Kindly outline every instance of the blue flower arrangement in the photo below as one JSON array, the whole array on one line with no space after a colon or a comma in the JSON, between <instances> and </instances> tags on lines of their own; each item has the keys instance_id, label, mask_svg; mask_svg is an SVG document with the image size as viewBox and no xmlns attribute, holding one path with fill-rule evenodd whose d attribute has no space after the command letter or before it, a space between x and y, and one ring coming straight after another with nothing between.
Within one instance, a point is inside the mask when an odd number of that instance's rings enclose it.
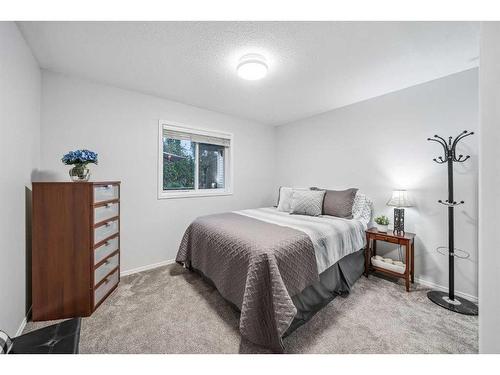
<instances>
[{"instance_id":1,"label":"blue flower arrangement","mask_svg":"<svg viewBox=\"0 0 500 375\"><path fill-rule=\"evenodd\" d=\"M64 155L62 159L62 162L67 165L85 165L91 163L98 164L98 154L89 150L83 149L81 150L71 151Z\"/></svg>"},{"instance_id":2,"label":"blue flower arrangement","mask_svg":"<svg viewBox=\"0 0 500 375\"><path fill-rule=\"evenodd\" d=\"M88 163L98 164L98 156L95 152L86 149L71 151L64 155L61 161L66 165L75 165L69 172L71 179L76 182L81 181L88 181L90 177L90 170L86 167Z\"/></svg>"}]
</instances>

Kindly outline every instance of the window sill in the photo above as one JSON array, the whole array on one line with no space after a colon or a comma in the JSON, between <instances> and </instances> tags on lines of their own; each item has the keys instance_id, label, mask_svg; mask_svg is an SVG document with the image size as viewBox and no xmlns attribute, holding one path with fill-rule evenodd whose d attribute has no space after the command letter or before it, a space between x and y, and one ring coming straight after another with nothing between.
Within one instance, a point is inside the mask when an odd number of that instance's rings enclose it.
<instances>
[{"instance_id":1,"label":"window sill","mask_svg":"<svg viewBox=\"0 0 500 375\"><path fill-rule=\"evenodd\" d=\"M163 191L158 194L158 199L176 199L180 198L199 197L223 196L233 195L232 191L222 190L217 191L177 191L169 192Z\"/></svg>"}]
</instances>

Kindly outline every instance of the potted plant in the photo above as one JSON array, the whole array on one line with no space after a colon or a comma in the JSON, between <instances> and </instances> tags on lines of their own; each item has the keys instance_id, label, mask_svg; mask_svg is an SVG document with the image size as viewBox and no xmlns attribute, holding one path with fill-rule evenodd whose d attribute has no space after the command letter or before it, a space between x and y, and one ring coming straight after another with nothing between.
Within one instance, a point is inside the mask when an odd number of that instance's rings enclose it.
<instances>
[{"instance_id":1,"label":"potted plant","mask_svg":"<svg viewBox=\"0 0 500 375\"><path fill-rule=\"evenodd\" d=\"M71 180L75 182L82 181L88 181L90 177L90 171L87 167L88 163L98 164L97 153L84 149L81 150L71 151L64 155L61 161L66 165L73 165L73 169L70 169L69 173Z\"/></svg>"},{"instance_id":2,"label":"potted plant","mask_svg":"<svg viewBox=\"0 0 500 375\"><path fill-rule=\"evenodd\" d=\"M389 220L387 216L383 215L382 215L375 218L374 221L376 223L376 227L378 231L386 233L388 229Z\"/></svg>"}]
</instances>

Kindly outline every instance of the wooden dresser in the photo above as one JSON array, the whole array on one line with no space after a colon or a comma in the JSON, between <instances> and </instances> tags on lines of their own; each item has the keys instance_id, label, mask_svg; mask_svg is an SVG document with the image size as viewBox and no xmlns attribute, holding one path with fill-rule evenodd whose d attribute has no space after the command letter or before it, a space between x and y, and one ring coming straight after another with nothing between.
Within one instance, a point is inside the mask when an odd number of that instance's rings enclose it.
<instances>
[{"instance_id":1,"label":"wooden dresser","mask_svg":"<svg viewBox=\"0 0 500 375\"><path fill-rule=\"evenodd\" d=\"M32 317L34 321L59 319L80 316L89 316L119 284L120 275L120 182L47 182L33 183L32 207Z\"/></svg>"}]
</instances>

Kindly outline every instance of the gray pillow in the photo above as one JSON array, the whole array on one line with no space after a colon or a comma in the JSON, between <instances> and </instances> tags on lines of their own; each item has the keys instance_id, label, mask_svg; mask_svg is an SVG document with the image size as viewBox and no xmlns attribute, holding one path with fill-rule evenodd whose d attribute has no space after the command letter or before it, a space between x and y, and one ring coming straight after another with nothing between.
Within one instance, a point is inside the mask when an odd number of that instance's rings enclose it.
<instances>
[{"instance_id":1,"label":"gray pillow","mask_svg":"<svg viewBox=\"0 0 500 375\"><path fill-rule=\"evenodd\" d=\"M317 216L321 215L322 211L323 200L325 195L325 191L312 191L310 190L302 191L294 190L292 196L291 209L290 214L298 214L312 216Z\"/></svg>"},{"instance_id":2,"label":"gray pillow","mask_svg":"<svg viewBox=\"0 0 500 375\"><path fill-rule=\"evenodd\" d=\"M352 209L355 196L358 189L356 188L351 188L346 190L340 191L331 190L327 190L324 198L323 207L323 214L348 219L352 219Z\"/></svg>"}]
</instances>

